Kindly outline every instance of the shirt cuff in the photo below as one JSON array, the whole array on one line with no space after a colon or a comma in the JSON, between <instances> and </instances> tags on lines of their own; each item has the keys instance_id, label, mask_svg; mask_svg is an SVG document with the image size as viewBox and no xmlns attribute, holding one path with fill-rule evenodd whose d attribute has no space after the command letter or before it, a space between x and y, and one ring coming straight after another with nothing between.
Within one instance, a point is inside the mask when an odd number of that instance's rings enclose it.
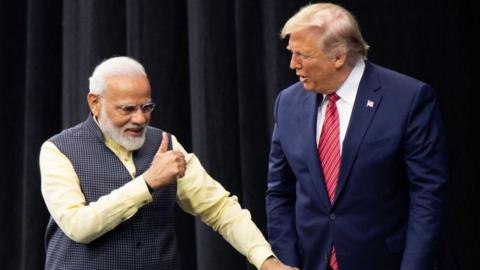
<instances>
[{"instance_id":1,"label":"shirt cuff","mask_svg":"<svg viewBox=\"0 0 480 270\"><path fill-rule=\"evenodd\" d=\"M152 196L144 180L143 176L139 176L133 180L123 186L125 192L130 195L130 197L134 204L138 206L138 208L139 208L153 201Z\"/></svg>"},{"instance_id":2,"label":"shirt cuff","mask_svg":"<svg viewBox=\"0 0 480 270\"><path fill-rule=\"evenodd\" d=\"M260 269L262 265L269 257L274 256L275 256L270 248L271 247L265 247L264 246L256 248L254 252L253 251L250 257L249 260L257 269Z\"/></svg>"}]
</instances>

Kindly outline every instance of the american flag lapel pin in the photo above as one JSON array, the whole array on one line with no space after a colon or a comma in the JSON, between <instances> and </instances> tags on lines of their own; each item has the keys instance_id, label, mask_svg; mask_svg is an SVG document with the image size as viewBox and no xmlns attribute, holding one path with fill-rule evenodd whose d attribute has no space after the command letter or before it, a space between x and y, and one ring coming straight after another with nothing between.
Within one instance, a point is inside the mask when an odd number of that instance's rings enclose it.
<instances>
[{"instance_id":1,"label":"american flag lapel pin","mask_svg":"<svg viewBox=\"0 0 480 270\"><path fill-rule=\"evenodd\" d=\"M370 100L368 100L366 106L370 108L373 108L374 106L374 101Z\"/></svg>"}]
</instances>

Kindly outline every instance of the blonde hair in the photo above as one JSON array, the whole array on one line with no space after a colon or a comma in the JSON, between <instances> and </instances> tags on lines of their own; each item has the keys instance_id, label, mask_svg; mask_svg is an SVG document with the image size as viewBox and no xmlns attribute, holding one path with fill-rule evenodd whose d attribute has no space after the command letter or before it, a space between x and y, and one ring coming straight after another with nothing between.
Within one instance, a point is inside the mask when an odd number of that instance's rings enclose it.
<instances>
[{"instance_id":1,"label":"blonde hair","mask_svg":"<svg viewBox=\"0 0 480 270\"><path fill-rule=\"evenodd\" d=\"M347 58L350 64L354 65L359 59L366 59L369 46L364 40L357 22L353 15L341 6L329 3L319 3L308 5L302 8L286 22L281 32L282 39L295 32L310 28L318 29L320 34L318 46L326 54L331 57L340 54L347 54Z\"/></svg>"}]
</instances>

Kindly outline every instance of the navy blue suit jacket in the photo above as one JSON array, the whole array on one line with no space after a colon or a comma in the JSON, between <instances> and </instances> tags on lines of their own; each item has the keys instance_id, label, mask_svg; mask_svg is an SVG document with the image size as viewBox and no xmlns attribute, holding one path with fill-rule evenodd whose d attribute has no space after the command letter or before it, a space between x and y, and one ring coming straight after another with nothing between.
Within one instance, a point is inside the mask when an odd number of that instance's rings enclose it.
<instances>
[{"instance_id":1,"label":"navy blue suit jacket","mask_svg":"<svg viewBox=\"0 0 480 270\"><path fill-rule=\"evenodd\" d=\"M297 83L279 93L274 108L275 123L270 151L267 194L266 198L269 239L277 256L287 264L298 266L305 270L325 270L333 242L335 246L340 270L399 270L416 270L435 269L439 237L443 222L446 199L447 167L445 137L433 89L425 83L367 62L358 90L350 121L342 147L341 166L333 206L329 201L317 151L316 137L317 109L324 96L304 90L302 83Z\"/></svg>"}]
</instances>

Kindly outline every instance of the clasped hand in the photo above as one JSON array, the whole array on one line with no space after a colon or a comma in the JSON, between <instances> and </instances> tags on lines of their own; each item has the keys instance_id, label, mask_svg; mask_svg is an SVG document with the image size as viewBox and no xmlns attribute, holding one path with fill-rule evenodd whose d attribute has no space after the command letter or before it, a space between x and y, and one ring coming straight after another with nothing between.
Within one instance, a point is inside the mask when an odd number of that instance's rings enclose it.
<instances>
[{"instance_id":1,"label":"clasped hand","mask_svg":"<svg viewBox=\"0 0 480 270\"><path fill-rule=\"evenodd\" d=\"M285 265L276 258L274 257L270 257L263 263L260 270L299 270L298 268Z\"/></svg>"}]
</instances>

